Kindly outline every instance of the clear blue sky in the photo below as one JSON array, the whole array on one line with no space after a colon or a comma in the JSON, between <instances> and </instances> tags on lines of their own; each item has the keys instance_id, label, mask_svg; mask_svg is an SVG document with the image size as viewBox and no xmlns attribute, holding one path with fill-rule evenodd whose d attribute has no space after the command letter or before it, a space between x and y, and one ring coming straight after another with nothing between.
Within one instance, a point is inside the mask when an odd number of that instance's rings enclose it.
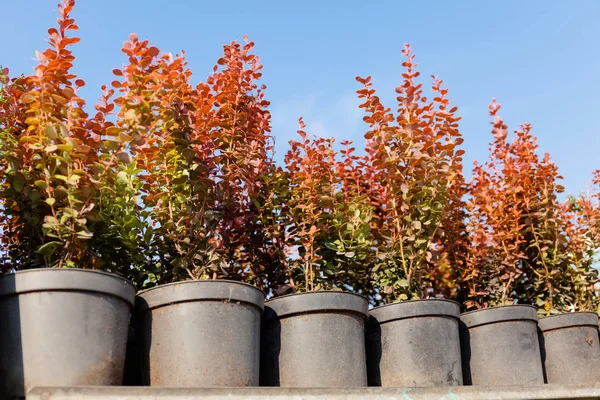
<instances>
[{"instance_id":1,"label":"clear blue sky","mask_svg":"<svg viewBox=\"0 0 600 400\"><path fill-rule=\"evenodd\" d=\"M463 118L461 129L465 139L465 171L469 177L473 159L485 160L491 136L486 104L495 96L503 106L502 114L511 129L524 122L532 123L542 151L550 152L565 178L567 190L573 193L583 189L593 170L600 168L600 80L600 0L557 1L541 0L485 1L283 1L126 0L79 1L74 12L82 40L74 49L77 59L74 71L88 83L81 93L91 106L99 94L99 86L112 80L111 71L126 61L120 47L131 31L165 51L176 52L185 48L195 83L205 78L221 53L223 44L249 35L264 65L264 83L268 85L267 96L272 103L273 131L277 141L278 159L282 158L289 140L295 136L297 118L303 115L311 133L353 139L361 146L366 126L357 105L355 75L373 75L374 84L386 105L394 108L395 88L400 82L402 45L407 42L413 46L423 76L438 74L450 89L450 96ZM12 73L30 72L35 64L33 51L45 49L46 29L55 23L55 0L8 1L2 3L2 29L4 36L0 44L0 63L10 68Z\"/></svg>"}]
</instances>

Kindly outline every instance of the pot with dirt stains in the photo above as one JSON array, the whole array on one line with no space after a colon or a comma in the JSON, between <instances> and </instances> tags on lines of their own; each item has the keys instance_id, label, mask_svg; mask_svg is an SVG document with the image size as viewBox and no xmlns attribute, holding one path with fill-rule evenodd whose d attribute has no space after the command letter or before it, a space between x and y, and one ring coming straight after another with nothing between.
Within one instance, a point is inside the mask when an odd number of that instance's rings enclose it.
<instances>
[{"instance_id":1,"label":"pot with dirt stains","mask_svg":"<svg viewBox=\"0 0 600 400\"><path fill-rule=\"evenodd\" d=\"M459 304L453 301L438 299L425 299L390 304L371 309L367 328L367 360L369 379L369 386L404 387L458 386L463 384L461 362L461 355L459 331L460 309Z\"/></svg>"},{"instance_id":2,"label":"pot with dirt stains","mask_svg":"<svg viewBox=\"0 0 600 400\"><path fill-rule=\"evenodd\" d=\"M592 383L600 382L600 348L598 332L598 315L593 312L577 312L546 317L539 320L539 337L545 377L547 383L558 384Z\"/></svg>"},{"instance_id":3,"label":"pot with dirt stains","mask_svg":"<svg viewBox=\"0 0 600 400\"><path fill-rule=\"evenodd\" d=\"M44 268L21 271L0 277L0 399L23 398L28 390L35 386L122 385L130 313L134 303L135 289L130 282L116 275L103 272L79 269Z\"/></svg>"},{"instance_id":4,"label":"pot with dirt stains","mask_svg":"<svg viewBox=\"0 0 600 400\"><path fill-rule=\"evenodd\" d=\"M528 305L508 305L468 312L461 315L461 339L463 378L465 385L503 386L508 385L542 385L544 381L537 330L538 317L536 308Z\"/></svg>"},{"instance_id":5,"label":"pot with dirt stains","mask_svg":"<svg viewBox=\"0 0 600 400\"><path fill-rule=\"evenodd\" d=\"M143 380L146 385L161 387L223 387L258 386L259 381L260 329L261 316L264 305L264 293L255 287L241 282L220 280L188 281L162 285L140 292L136 300L136 331L138 335Z\"/></svg>"},{"instance_id":6,"label":"pot with dirt stains","mask_svg":"<svg viewBox=\"0 0 600 400\"><path fill-rule=\"evenodd\" d=\"M261 386L302 387L350 387L367 386L365 339L365 321L368 315L368 301L362 296L353 293L337 291L322 291L282 296L266 302L263 323L263 334L261 346Z\"/></svg>"}]
</instances>

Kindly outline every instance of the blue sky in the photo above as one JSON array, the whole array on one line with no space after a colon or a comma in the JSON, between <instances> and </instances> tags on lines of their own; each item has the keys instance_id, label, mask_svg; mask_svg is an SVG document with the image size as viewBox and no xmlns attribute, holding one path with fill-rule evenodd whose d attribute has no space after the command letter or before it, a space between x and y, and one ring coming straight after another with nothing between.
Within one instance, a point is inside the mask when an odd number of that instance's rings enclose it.
<instances>
[{"instance_id":1,"label":"blue sky","mask_svg":"<svg viewBox=\"0 0 600 400\"><path fill-rule=\"evenodd\" d=\"M180 0L119 0L79 1L73 14L79 24L81 41L74 49L77 60L74 71L88 83L81 93L91 106L99 95L99 86L112 80L111 70L126 62L120 46L132 31L164 51L176 52L185 48L195 83L204 80L222 51L222 45L248 34L264 64L263 81L268 85L267 98L272 102L273 132L277 141L277 159L283 158L289 140L296 137L297 117L303 116L310 132L320 135L354 139L361 147L366 128L355 92L359 87L354 77L372 75L375 87L385 104L394 110L395 88L401 81L401 50L405 42L413 46L423 78L435 73L442 78L462 116L461 130L465 138L465 173L470 176L472 161L486 159L491 136L487 106L493 96L504 106L501 113L511 130L524 122L531 123L542 152L549 152L559 166L569 193L583 190L593 170L600 168L600 80L600 0L558 1L379 1L265 1L261 2ZM11 68L11 73L32 72L34 51L45 49L46 30L55 23L55 2L51 0L4 1L2 23L4 37L0 43L0 63Z\"/></svg>"}]
</instances>

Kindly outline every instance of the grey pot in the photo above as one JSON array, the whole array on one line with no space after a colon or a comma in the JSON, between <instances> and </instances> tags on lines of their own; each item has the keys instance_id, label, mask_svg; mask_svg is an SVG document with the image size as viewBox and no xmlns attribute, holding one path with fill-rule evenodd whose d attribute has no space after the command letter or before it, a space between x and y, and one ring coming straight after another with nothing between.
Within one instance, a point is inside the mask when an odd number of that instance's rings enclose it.
<instances>
[{"instance_id":1,"label":"grey pot","mask_svg":"<svg viewBox=\"0 0 600 400\"><path fill-rule=\"evenodd\" d=\"M289 295L276 298L266 302L263 327L261 363L261 386L302 387L352 387L367 386L367 378L364 325L368 314L368 301L363 297L353 293L334 291L323 291Z\"/></svg>"},{"instance_id":2,"label":"grey pot","mask_svg":"<svg viewBox=\"0 0 600 400\"><path fill-rule=\"evenodd\" d=\"M492 386L515 385L542 385L544 381L537 330L537 324L538 318L536 308L528 305L509 305L468 312L461 315L461 344L463 360L463 377L465 385L483 385Z\"/></svg>"},{"instance_id":3,"label":"grey pot","mask_svg":"<svg viewBox=\"0 0 600 400\"><path fill-rule=\"evenodd\" d=\"M539 322L539 337L546 382L554 384L593 383L600 381L600 349L598 331L598 317L596 313L590 312L580 312L559 315L542 318Z\"/></svg>"},{"instance_id":4,"label":"grey pot","mask_svg":"<svg viewBox=\"0 0 600 400\"><path fill-rule=\"evenodd\" d=\"M189 281L163 285L140 292L136 300L136 325L142 361L142 378L146 385L162 387L218 387L259 386L260 322L264 304L264 293L251 285L233 281L212 280L207 281Z\"/></svg>"},{"instance_id":5,"label":"grey pot","mask_svg":"<svg viewBox=\"0 0 600 400\"><path fill-rule=\"evenodd\" d=\"M122 385L129 318L134 299L135 289L129 281L115 275L97 271L74 269L52 269L48 268L22 271L0 277L0 399L22 398L31 387L40 386Z\"/></svg>"},{"instance_id":6,"label":"grey pot","mask_svg":"<svg viewBox=\"0 0 600 400\"><path fill-rule=\"evenodd\" d=\"M428 299L396 303L378 307L370 311L370 317L367 327L367 354L369 378L369 386L402 387L456 386L463 384L459 330L460 308L458 303L448 300Z\"/></svg>"}]
</instances>

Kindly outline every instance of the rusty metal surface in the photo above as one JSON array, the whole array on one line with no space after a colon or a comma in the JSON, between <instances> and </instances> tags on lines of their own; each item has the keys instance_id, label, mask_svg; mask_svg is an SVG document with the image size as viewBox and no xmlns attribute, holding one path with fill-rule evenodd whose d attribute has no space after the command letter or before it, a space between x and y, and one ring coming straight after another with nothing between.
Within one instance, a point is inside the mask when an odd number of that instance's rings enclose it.
<instances>
[{"instance_id":1,"label":"rusty metal surface","mask_svg":"<svg viewBox=\"0 0 600 400\"><path fill-rule=\"evenodd\" d=\"M477 386L422 388L310 388L303 389L285 388L229 388L177 389L138 387L72 388L36 388L28 394L27 400L167 400L318 400L535 400L600 399L600 384L589 384L587 385L546 385L527 387L497 387Z\"/></svg>"}]
</instances>

